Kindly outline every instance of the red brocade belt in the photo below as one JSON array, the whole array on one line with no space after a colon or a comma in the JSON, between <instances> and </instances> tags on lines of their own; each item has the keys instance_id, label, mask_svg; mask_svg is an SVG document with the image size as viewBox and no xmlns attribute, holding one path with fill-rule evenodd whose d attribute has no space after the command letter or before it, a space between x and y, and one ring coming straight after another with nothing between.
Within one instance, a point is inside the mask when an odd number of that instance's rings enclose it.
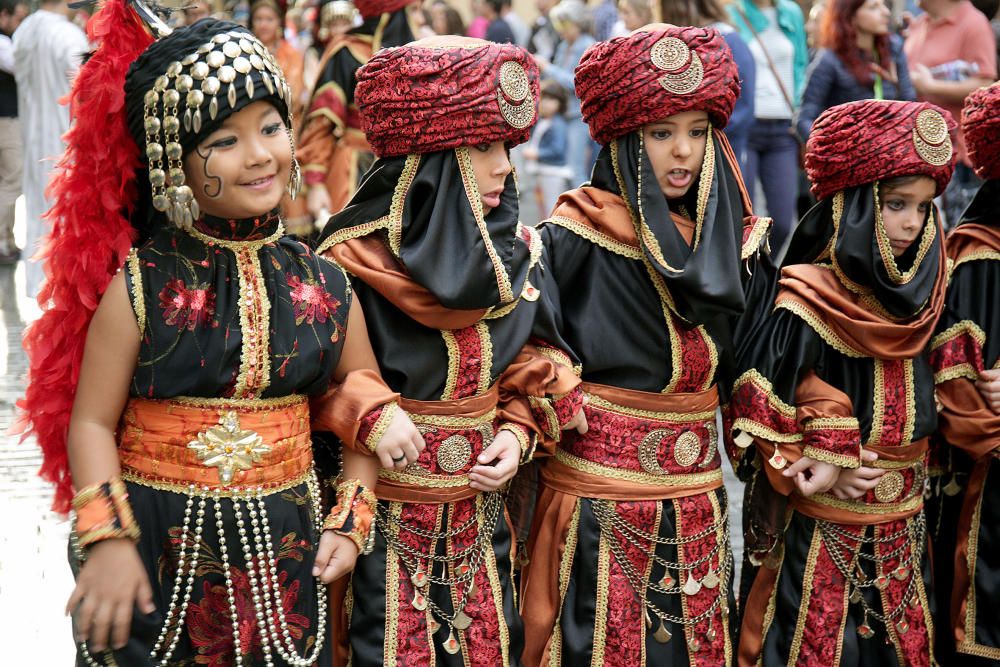
<instances>
[{"instance_id":1,"label":"red brocade belt","mask_svg":"<svg viewBox=\"0 0 1000 667\"><path fill-rule=\"evenodd\" d=\"M401 471L380 469L376 493L378 499L397 502L426 503L448 503L476 496L479 492L469 486L468 473L477 462L477 458L493 441L496 431L498 393L495 385L490 391L481 396L449 401L420 401L401 398L399 404L423 435L426 446L416 461Z\"/></svg>"},{"instance_id":2,"label":"red brocade belt","mask_svg":"<svg viewBox=\"0 0 1000 667\"><path fill-rule=\"evenodd\" d=\"M905 446L885 447L870 446L865 449L877 452L880 458L874 463L865 463L866 466L881 468L885 470L877 486L859 499L853 500L840 499L829 493L821 493L806 498L794 493L789 496L791 506L803 514L815 519L853 525L869 525L902 519L916 515L923 508L923 497L926 475L926 462L929 440L925 438Z\"/></svg>"},{"instance_id":3,"label":"red brocade belt","mask_svg":"<svg viewBox=\"0 0 1000 667\"><path fill-rule=\"evenodd\" d=\"M546 485L561 492L581 497L615 500L648 500L684 497L716 489L723 484L720 458L717 444L716 411L719 394L714 386L703 392L672 394L650 393L588 383L580 386L590 399L584 408L589 428L587 434L565 431L557 453L542 467L541 478Z\"/></svg>"},{"instance_id":4,"label":"red brocade belt","mask_svg":"<svg viewBox=\"0 0 1000 667\"><path fill-rule=\"evenodd\" d=\"M225 495L259 489L272 491L290 487L302 482L312 474L313 460L310 431L309 405L306 397L296 395L274 399L222 399L180 398L159 400L131 398L126 406L119 429L119 453L124 479L164 490L186 492L194 484L200 491L207 488Z\"/></svg>"}]
</instances>

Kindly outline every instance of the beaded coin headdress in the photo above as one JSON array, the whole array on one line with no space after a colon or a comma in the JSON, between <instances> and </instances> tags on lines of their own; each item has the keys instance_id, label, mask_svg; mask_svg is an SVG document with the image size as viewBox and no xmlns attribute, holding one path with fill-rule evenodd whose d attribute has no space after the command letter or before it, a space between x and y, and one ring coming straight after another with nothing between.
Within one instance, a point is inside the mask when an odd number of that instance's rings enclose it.
<instances>
[{"instance_id":1,"label":"beaded coin headdress","mask_svg":"<svg viewBox=\"0 0 1000 667\"><path fill-rule=\"evenodd\" d=\"M181 125L187 133L199 134L207 117L214 122L223 104L234 110L237 103L237 87L241 87L250 100L266 90L265 96L276 95L291 107L291 91L280 68L268 49L251 33L239 29L217 34L190 54L170 63L144 97L145 154L149 164L149 180L152 187L152 205L179 226L189 227L201 214L191 189L185 182L182 160L183 152L180 137ZM294 195L298 191L301 178L297 162L293 160L293 172L289 190ZM254 73L262 85L260 89L254 81Z\"/></svg>"}]
</instances>

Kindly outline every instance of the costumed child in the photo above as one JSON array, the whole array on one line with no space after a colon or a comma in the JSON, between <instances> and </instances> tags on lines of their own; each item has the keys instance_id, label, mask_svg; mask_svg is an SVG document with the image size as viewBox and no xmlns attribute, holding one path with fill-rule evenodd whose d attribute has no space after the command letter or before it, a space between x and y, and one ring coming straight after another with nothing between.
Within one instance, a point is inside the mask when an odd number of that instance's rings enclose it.
<instances>
[{"instance_id":1,"label":"costumed child","mask_svg":"<svg viewBox=\"0 0 1000 667\"><path fill-rule=\"evenodd\" d=\"M548 301L547 266L537 232L519 223L517 191L508 148L526 141L537 116L538 70L523 48L462 37L441 36L378 52L358 73L357 100L368 138L378 158L348 207L328 221L318 250L345 266L368 316L369 330L383 377L402 398L363 426L361 444L377 437L396 409L409 413L428 445L414 464L400 461L395 470L381 470L376 491L380 526L372 554L360 559L345 597L341 660L354 664L519 665L524 636L512 583L514 541L500 490L535 450L550 449L562 429L578 423L581 398L571 359L557 337Z\"/></svg>"},{"instance_id":2,"label":"costumed child","mask_svg":"<svg viewBox=\"0 0 1000 667\"><path fill-rule=\"evenodd\" d=\"M326 583L351 569L358 554L372 544L376 460L345 452L336 506L324 520L319 504L320 484L313 467L310 421L351 443L364 413L396 398L378 377L363 318L342 268L284 235L276 207L299 178L291 140L290 89L268 48L238 24L207 19L173 32L142 6L108 0L89 25L98 49L79 72L70 101L76 119L57 178L48 255L49 281L40 298L45 312L24 340L31 364L24 418L46 454L42 473L57 484L55 509L74 512L70 560L79 573L66 612L72 613L80 660L86 664L150 665L155 664L298 665L329 664ZM413 425L401 414L382 438L383 458L423 446ZM152 42L137 9L160 39Z\"/></svg>"},{"instance_id":3,"label":"costumed child","mask_svg":"<svg viewBox=\"0 0 1000 667\"><path fill-rule=\"evenodd\" d=\"M805 164L818 204L802 219L781 262L775 298L748 303L748 308L769 314L741 351L741 370L731 405L737 444L755 444L754 474L747 492L750 518L745 529L750 560L739 647L739 664L878 665L932 665L933 627L928 589L929 569L923 501L928 437L936 427L933 375L925 353L944 303L946 265L941 226L933 201L949 181L954 165L951 138L955 125L947 113L928 103L867 100L836 106L821 114L811 130Z\"/></svg>"},{"instance_id":4,"label":"costumed child","mask_svg":"<svg viewBox=\"0 0 1000 667\"><path fill-rule=\"evenodd\" d=\"M542 487L531 535L521 603L526 629L525 664L657 665L662 664L729 665L733 651L730 613L736 614L731 587L733 568L716 417L721 395L732 382L731 341L744 304L745 262L754 263L771 221L753 216L734 155L723 132L741 88L727 43L717 30L653 24L587 49L576 71L576 90L592 136L602 147L589 185L563 193L551 217L539 226L547 251L547 269L558 288L560 330L581 362L588 432L566 432L553 456L541 464Z\"/></svg>"},{"instance_id":5,"label":"costumed child","mask_svg":"<svg viewBox=\"0 0 1000 667\"><path fill-rule=\"evenodd\" d=\"M997 142L1000 117L1000 86L994 85L972 92L965 102L962 124L970 158L979 176L985 181L947 239L946 246L951 272L944 310L929 353L940 404L939 432L948 447L958 448L955 456L971 462L964 495L956 497L962 506L940 530L957 536L957 550L935 551L936 558L949 561L954 568L954 581L939 582L936 590L951 591L951 596L938 596L938 617L951 637L962 664L993 664L1000 659L1000 625L991 611L1000 601L1000 591L992 573L998 565L997 518L998 494L996 455L1000 442L1000 246L1000 146Z\"/></svg>"}]
</instances>

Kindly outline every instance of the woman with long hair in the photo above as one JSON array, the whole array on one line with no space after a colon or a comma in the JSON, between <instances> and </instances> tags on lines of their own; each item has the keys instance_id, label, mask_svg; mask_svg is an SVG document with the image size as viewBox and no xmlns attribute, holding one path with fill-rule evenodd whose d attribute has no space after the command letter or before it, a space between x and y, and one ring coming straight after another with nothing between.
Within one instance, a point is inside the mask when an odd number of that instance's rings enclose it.
<instances>
[{"instance_id":1,"label":"woman with long hair","mask_svg":"<svg viewBox=\"0 0 1000 667\"><path fill-rule=\"evenodd\" d=\"M796 120L797 129L801 137L808 138L812 123L825 109L844 103L863 99L916 100L916 92L911 83L902 41L898 36L890 34L890 9L884 0L828 0L822 15L819 39L820 47L809 68L800 108Z\"/></svg>"}]
</instances>

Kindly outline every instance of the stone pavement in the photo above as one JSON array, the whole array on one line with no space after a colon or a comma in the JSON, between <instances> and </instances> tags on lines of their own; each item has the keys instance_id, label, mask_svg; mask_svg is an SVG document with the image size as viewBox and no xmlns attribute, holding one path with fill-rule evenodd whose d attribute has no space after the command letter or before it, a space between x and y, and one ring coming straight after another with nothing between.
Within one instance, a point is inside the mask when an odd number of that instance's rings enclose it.
<instances>
[{"instance_id":1,"label":"stone pavement","mask_svg":"<svg viewBox=\"0 0 1000 667\"><path fill-rule=\"evenodd\" d=\"M20 280L15 283L15 269L0 265L0 514L3 518L0 533L0 644L3 648L3 664L71 665L74 658L70 624L62 611L72 587L72 579L66 559L66 544L69 528L68 522L50 511L51 487L35 475L42 458L33 442L20 443L17 437L5 435L15 416L15 401L23 395L27 363L21 344L26 319L37 317L37 307L22 297L18 299ZM742 551L742 534L740 527L742 488L726 464L726 484L729 495L731 534L738 567Z\"/></svg>"},{"instance_id":2,"label":"stone pavement","mask_svg":"<svg viewBox=\"0 0 1000 667\"><path fill-rule=\"evenodd\" d=\"M20 443L18 437L6 435L15 415L14 403L23 393L27 362L20 343L24 328L23 312L33 310L30 305L18 303L14 267L0 266L0 514L3 528L0 532L0 646L4 647L4 664L72 665L73 649L70 625L62 610L72 588L72 579L66 559L68 522L49 511L52 493L49 485L36 476L42 456L33 442Z\"/></svg>"}]
</instances>

